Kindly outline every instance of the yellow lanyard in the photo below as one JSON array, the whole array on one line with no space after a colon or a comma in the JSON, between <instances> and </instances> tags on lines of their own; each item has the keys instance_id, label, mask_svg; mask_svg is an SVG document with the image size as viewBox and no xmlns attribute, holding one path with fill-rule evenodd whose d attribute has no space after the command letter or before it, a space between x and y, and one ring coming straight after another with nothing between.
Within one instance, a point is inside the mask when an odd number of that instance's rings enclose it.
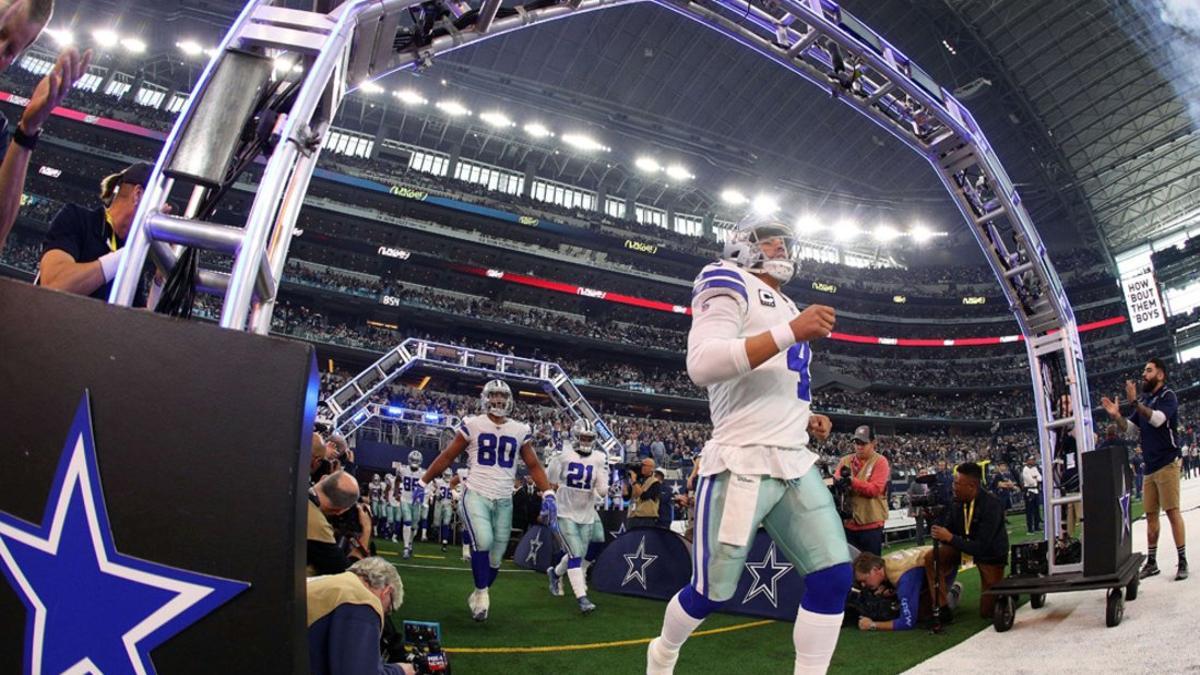
<instances>
[{"instance_id":1,"label":"yellow lanyard","mask_svg":"<svg viewBox=\"0 0 1200 675\"><path fill-rule=\"evenodd\" d=\"M117 251L119 247L116 232L108 217L107 210L104 210L104 227L111 231L111 235L106 239L106 243L111 252Z\"/></svg>"},{"instance_id":2,"label":"yellow lanyard","mask_svg":"<svg viewBox=\"0 0 1200 675\"><path fill-rule=\"evenodd\" d=\"M975 500L972 500L968 505L964 505L964 537L969 535L972 520L975 507ZM968 554L963 553L962 556L962 564L967 564L971 562L973 558Z\"/></svg>"}]
</instances>

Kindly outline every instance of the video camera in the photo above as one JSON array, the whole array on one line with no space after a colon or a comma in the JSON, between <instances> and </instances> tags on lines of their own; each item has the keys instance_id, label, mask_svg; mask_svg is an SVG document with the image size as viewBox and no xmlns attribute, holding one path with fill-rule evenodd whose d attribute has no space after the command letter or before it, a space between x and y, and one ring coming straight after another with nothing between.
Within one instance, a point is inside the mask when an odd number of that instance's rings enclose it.
<instances>
[{"instance_id":1,"label":"video camera","mask_svg":"<svg viewBox=\"0 0 1200 675\"><path fill-rule=\"evenodd\" d=\"M402 632L397 632L389 617L385 622L385 626L381 641L381 648L386 660L392 663L406 663L412 666L417 675L451 675L448 655L441 648L441 633L440 624L433 622L404 621Z\"/></svg>"},{"instance_id":2,"label":"video camera","mask_svg":"<svg viewBox=\"0 0 1200 675\"><path fill-rule=\"evenodd\" d=\"M829 487L832 493L836 509L840 517L844 520L853 519L853 509L852 502L853 494L851 488L852 472L849 466L842 466L837 477L832 478Z\"/></svg>"},{"instance_id":3,"label":"video camera","mask_svg":"<svg viewBox=\"0 0 1200 675\"><path fill-rule=\"evenodd\" d=\"M893 595L884 595L864 590L856 586L851 586L846 602L846 609L855 612L859 616L865 617L877 622L893 620L900 616L901 608L899 599Z\"/></svg>"},{"instance_id":4,"label":"video camera","mask_svg":"<svg viewBox=\"0 0 1200 675\"><path fill-rule=\"evenodd\" d=\"M910 507L916 511L918 516L923 517L926 523L931 524L939 520L948 506L935 491L924 495L915 495L910 497L909 502ZM914 482L931 487L936 486L939 477L933 474L927 474L914 477Z\"/></svg>"}]
</instances>

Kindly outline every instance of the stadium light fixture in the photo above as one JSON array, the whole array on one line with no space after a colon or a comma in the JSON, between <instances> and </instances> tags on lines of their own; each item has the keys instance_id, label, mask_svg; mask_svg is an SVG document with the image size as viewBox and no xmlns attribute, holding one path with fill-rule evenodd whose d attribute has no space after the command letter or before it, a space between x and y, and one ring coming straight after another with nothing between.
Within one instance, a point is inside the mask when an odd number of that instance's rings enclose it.
<instances>
[{"instance_id":1,"label":"stadium light fixture","mask_svg":"<svg viewBox=\"0 0 1200 675\"><path fill-rule=\"evenodd\" d=\"M849 220L843 220L838 222L833 231L834 239L841 242L846 242L851 241L858 237L862 232L858 224Z\"/></svg>"},{"instance_id":2,"label":"stadium light fixture","mask_svg":"<svg viewBox=\"0 0 1200 675\"><path fill-rule=\"evenodd\" d=\"M579 150L587 152L602 151L609 152L611 149L588 135L577 133L569 133L562 136L563 142Z\"/></svg>"},{"instance_id":3,"label":"stadium light fixture","mask_svg":"<svg viewBox=\"0 0 1200 675\"><path fill-rule=\"evenodd\" d=\"M748 198L740 191L731 188L723 190L720 195L723 202L732 206L740 206L744 205L748 202Z\"/></svg>"},{"instance_id":4,"label":"stadium light fixture","mask_svg":"<svg viewBox=\"0 0 1200 675\"><path fill-rule=\"evenodd\" d=\"M470 115L470 110L457 101L453 100L442 100L437 103L436 107L446 114L455 117Z\"/></svg>"},{"instance_id":5,"label":"stadium light fixture","mask_svg":"<svg viewBox=\"0 0 1200 675\"><path fill-rule=\"evenodd\" d=\"M208 48L204 49L204 54L210 58L214 58L218 53L218 49L214 47L212 48Z\"/></svg>"},{"instance_id":6,"label":"stadium light fixture","mask_svg":"<svg viewBox=\"0 0 1200 675\"><path fill-rule=\"evenodd\" d=\"M146 43L140 39L135 37L129 37L121 40L120 43L128 52L135 54L141 54L145 52L147 48Z\"/></svg>"},{"instance_id":7,"label":"stadium light fixture","mask_svg":"<svg viewBox=\"0 0 1200 675\"><path fill-rule=\"evenodd\" d=\"M193 40L186 40L175 44L185 55L191 57L198 56L204 53L204 49L200 44Z\"/></svg>"},{"instance_id":8,"label":"stadium light fixture","mask_svg":"<svg viewBox=\"0 0 1200 675\"><path fill-rule=\"evenodd\" d=\"M875 228L871 235L878 241L884 243L890 242L902 235L897 229L890 225L886 224L881 224Z\"/></svg>"},{"instance_id":9,"label":"stadium light fixture","mask_svg":"<svg viewBox=\"0 0 1200 675\"><path fill-rule=\"evenodd\" d=\"M678 181L687 181L696 178L686 168L678 164L674 164L666 167L666 174L672 179Z\"/></svg>"},{"instance_id":10,"label":"stadium light fixture","mask_svg":"<svg viewBox=\"0 0 1200 675\"><path fill-rule=\"evenodd\" d=\"M60 47L67 47L73 45L75 42L74 34L68 29L46 29L45 33Z\"/></svg>"},{"instance_id":11,"label":"stadium light fixture","mask_svg":"<svg viewBox=\"0 0 1200 675\"><path fill-rule=\"evenodd\" d=\"M754 199L752 203L752 208L754 212L760 215L772 215L779 211L780 208L777 200L765 194L759 194Z\"/></svg>"},{"instance_id":12,"label":"stadium light fixture","mask_svg":"<svg viewBox=\"0 0 1200 675\"><path fill-rule=\"evenodd\" d=\"M922 224L917 224L912 227L910 231L910 236L916 243L921 244L928 242L929 240L933 238L934 234L929 228Z\"/></svg>"},{"instance_id":13,"label":"stadium light fixture","mask_svg":"<svg viewBox=\"0 0 1200 675\"><path fill-rule=\"evenodd\" d=\"M372 95L382 93L385 89L374 81L363 81L360 85L358 89L363 95Z\"/></svg>"},{"instance_id":14,"label":"stadium light fixture","mask_svg":"<svg viewBox=\"0 0 1200 675\"><path fill-rule=\"evenodd\" d=\"M414 90L410 89L402 89L394 92L394 96L404 104L414 106L427 104L428 100Z\"/></svg>"},{"instance_id":15,"label":"stadium light fixture","mask_svg":"<svg viewBox=\"0 0 1200 675\"><path fill-rule=\"evenodd\" d=\"M97 46L104 48L111 48L116 46L120 41L120 37L114 30L108 29L97 29L92 32L92 37Z\"/></svg>"},{"instance_id":16,"label":"stadium light fixture","mask_svg":"<svg viewBox=\"0 0 1200 675\"><path fill-rule=\"evenodd\" d=\"M552 136L554 135L548 128L541 124L536 122L525 124L524 130L529 136L536 138L544 138Z\"/></svg>"},{"instance_id":17,"label":"stadium light fixture","mask_svg":"<svg viewBox=\"0 0 1200 675\"><path fill-rule=\"evenodd\" d=\"M498 111L488 111L479 115L480 119L489 125L496 128L507 128L516 126L514 122L507 116L503 113Z\"/></svg>"},{"instance_id":18,"label":"stadium light fixture","mask_svg":"<svg viewBox=\"0 0 1200 675\"><path fill-rule=\"evenodd\" d=\"M822 227L818 219L811 214L804 214L799 217L796 222L795 227L797 234L808 235L821 231Z\"/></svg>"},{"instance_id":19,"label":"stadium light fixture","mask_svg":"<svg viewBox=\"0 0 1200 675\"><path fill-rule=\"evenodd\" d=\"M662 170L661 166L655 159L648 157L638 157L635 161L635 167L640 170L647 173L657 173Z\"/></svg>"}]
</instances>

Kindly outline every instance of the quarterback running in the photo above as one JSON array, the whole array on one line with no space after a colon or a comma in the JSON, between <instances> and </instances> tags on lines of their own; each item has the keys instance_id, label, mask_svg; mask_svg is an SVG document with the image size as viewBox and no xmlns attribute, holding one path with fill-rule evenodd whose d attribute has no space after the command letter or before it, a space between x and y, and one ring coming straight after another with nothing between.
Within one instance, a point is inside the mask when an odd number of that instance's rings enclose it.
<instances>
[{"instance_id":1,"label":"quarterback running","mask_svg":"<svg viewBox=\"0 0 1200 675\"><path fill-rule=\"evenodd\" d=\"M648 675L672 674L682 645L703 620L733 595L757 530L761 524L804 579L804 592L794 626L795 673L825 673L837 641L852 574L844 532L832 498L818 472L812 469L816 456L807 446L810 435L823 439L832 427L828 417L812 414L809 367L813 354L810 343L830 335L836 317L833 308L814 304L800 311L781 289L797 271L798 247L791 227L773 218L748 217L739 222L725 244L723 259L703 268L694 283L692 299L693 322L688 336L687 367L690 378L708 391L713 431L702 452L697 486L692 580L668 603L661 634L650 643L647 655Z\"/></svg>"},{"instance_id":2,"label":"quarterback running","mask_svg":"<svg viewBox=\"0 0 1200 675\"><path fill-rule=\"evenodd\" d=\"M491 380L484 386L481 396L483 414L464 418L455 437L424 473L417 486L417 500L422 500L432 479L442 474L465 449L468 457L466 487L459 505L460 516L469 534L472 548L471 561L475 590L467 600L474 620L483 621L488 618L490 602L488 590L496 579L510 537L513 513L512 487L516 474L516 458L519 453L542 497L542 517L553 531L556 527L556 499L533 447L530 425L509 418L514 404L511 388L502 380Z\"/></svg>"}]
</instances>

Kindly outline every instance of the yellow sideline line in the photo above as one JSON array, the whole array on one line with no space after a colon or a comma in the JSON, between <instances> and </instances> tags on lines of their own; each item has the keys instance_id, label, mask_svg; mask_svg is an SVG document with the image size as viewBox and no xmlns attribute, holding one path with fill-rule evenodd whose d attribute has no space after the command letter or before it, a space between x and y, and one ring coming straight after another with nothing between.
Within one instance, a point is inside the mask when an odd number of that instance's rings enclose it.
<instances>
[{"instance_id":1,"label":"yellow sideline line","mask_svg":"<svg viewBox=\"0 0 1200 675\"><path fill-rule=\"evenodd\" d=\"M654 638L641 638L628 640L597 643L564 645L529 647L479 647L445 648L445 652L456 653L497 654L539 653L590 650L647 644ZM771 620L762 620L694 632L691 637L698 637L723 633L764 626L775 622Z\"/></svg>"}]
</instances>

